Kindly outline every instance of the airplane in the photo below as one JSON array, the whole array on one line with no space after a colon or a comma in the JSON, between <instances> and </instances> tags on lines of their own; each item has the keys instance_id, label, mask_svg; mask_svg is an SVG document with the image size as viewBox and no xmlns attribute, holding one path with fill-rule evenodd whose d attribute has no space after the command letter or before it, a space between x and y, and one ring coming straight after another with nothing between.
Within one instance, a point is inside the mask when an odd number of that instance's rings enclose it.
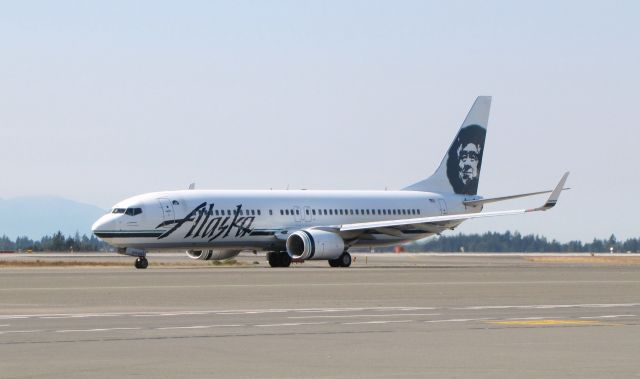
<instances>
[{"instance_id":1,"label":"airplane","mask_svg":"<svg viewBox=\"0 0 640 379\"><path fill-rule=\"evenodd\" d=\"M189 258L201 260L222 260L231 258L243 251L266 251L270 267L289 267L293 261L326 260L331 267L349 267L352 262L349 248L397 245L453 230L465 220L545 211L555 206L570 172L565 173L554 189L485 199L477 194L491 102L491 96L479 96L475 101L439 166L432 175L400 190L387 191L283 190L198 190L193 183L188 190L154 192L131 197L114 205L110 212L97 220L92 226L93 233L117 249L117 253L136 257L135 268L142 269L148 268L147 251L184 250ZM547 193L551 193L545 203L535 208L488 212L481 212L485 204Z\"/></svg>"}]
</instances>

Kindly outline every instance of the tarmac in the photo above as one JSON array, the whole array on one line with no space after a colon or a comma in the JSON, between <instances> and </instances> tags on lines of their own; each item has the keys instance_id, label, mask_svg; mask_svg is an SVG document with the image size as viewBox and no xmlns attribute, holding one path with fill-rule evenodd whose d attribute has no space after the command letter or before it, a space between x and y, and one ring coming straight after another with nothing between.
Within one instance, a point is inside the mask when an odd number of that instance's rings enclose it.
<instances>
[{"instance_id":1,"label":"tarmac","mask_svg":"<svg viewBox=\"0 0 640 379\"><path fill-rule=\"evenodd\" d=\"M0 267L0 378L171 377L234 377L311 378L466 377L631 377L640 375L640 264L622 255L619 260L534 260L531 255L391 254L357 255L352 268L331 268L324 262L308 262L287 268L268 268L262 256L243 255L236 266L214 266L210 262L188 261L180 255L151 255L149 270L137 270L132 267ZM0 258L0 260L112 261L133 263L131 258L108 255L24 255Z\"/></svg>"}]
</instances>

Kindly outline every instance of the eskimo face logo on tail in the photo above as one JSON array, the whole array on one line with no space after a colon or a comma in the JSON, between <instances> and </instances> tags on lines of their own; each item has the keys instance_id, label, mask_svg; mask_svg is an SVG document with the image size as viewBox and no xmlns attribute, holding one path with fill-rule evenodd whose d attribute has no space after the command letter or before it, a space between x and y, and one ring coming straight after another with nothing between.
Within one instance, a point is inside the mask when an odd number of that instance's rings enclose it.
<instances>
[{"instance_id":1,"label":"eskimo face logo on tail","mask_svg":"<svg viewBox=\"0 0 640 379\"><path fill-rule=\"evenodd\" d=\"M473 195L477 194L480 173L486 133L486 129L478 125L469 125L460 130L454 142L448 152L447 167L447 176L453 189L456 194L464 194Z\"/></svg>"},{"instance_id":2,"label":"eskimo face logo on tail","mask_svg":"<svg viewBox=\"0 0 640 379\"><path fill-rule=\"evenodd\" d=\"M214 205L212 202L207 208L207 202L203 202L195 208L183 218L163 222L156 227L156 229L170 225L174 226L158 237L158 239L163 239L175 232L184 225L190 227L183 238L202 239L207 239L209 242L219 238L226 238L230 236L237 237L243 237L252 231L252 225L255 219L254 216L242 217L242 205L237 205L235 210L229 215L225 216L223 210L220 216L214 216Z\"/></svg>"}]
</instances>

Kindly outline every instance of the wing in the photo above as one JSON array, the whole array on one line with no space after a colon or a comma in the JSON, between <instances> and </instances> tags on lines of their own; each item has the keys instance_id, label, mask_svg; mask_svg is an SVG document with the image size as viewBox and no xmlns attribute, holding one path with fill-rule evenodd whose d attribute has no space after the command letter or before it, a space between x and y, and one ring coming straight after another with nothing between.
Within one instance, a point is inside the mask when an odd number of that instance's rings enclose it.
<instances>
[{"instance_id":1,"label":"wing","mask_svg":"<svg viewBox=\"0 0 640 379\"><path fill-rule=\"evenodd\" d=\"M567 171L561 179L547 200L542 206L534 208L502 211L463 214L428 217L372 222L346 224L339 226L339 232L344 233L362 231L360 232L371 231L401 237L407 229L411 230L424 231L424 233L439 233L465 220L472 219L490 217L513 215L539 211L545 211L555 206L569 174Z\"/></svg>"}]
</instances>

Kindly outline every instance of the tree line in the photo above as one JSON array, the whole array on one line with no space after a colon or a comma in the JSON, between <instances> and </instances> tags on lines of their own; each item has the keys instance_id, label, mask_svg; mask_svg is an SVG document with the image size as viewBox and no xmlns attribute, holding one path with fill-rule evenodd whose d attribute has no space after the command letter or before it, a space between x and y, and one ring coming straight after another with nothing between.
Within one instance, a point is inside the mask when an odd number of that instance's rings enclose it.
<instances>
[{"instance_id":1,"label":"tree line","mask_svg":"<svg viewBox=\"0 0 640 379\"><path fill-rule=\"evenodd\" d=\"M640 238L631 238L620 242L613 234L607 239L595 239L587 244L577 240L564 243L559 242L554 239L550 240L543 236L530 234L522 235L518 232L508 231L504 233L488 232L481 234L458 234L453 236L445 235L414 242L405 245L405 250L417 252L458 252L462 251L467 252L609 252L612 247L615 252L640 252ZM81 235L77 232L72 236L66 236L59 231L51 235L47 235L38 240L33 240L25 236L17 237L15 241L4 235L0 239L0 250L64 251L107 251L114 250L111 246L94 236ZM393 251L393 247L379 249L375 251Z\"/></svg>"},{"instance_id":2,"label":"tree line","mask_svg":"<svg viewBox=\"0 0 640 379\"><path fill-rule=\"evenodd\" d=\"M543 236L530 234L522 236L519 232L508 231L504 233L490 232L482 234L459 234L451 236L447 235L408 244L405 250L412 251L453 252L580 252L609 252L612 247L614 252L640 252L640 238L631 238L620 242L613 234L607 239L594 239L590 242L585 243L577 240L561 243L554 239L550 240Z\"/></svg>"},{"instance_id":3,"label":"tree line","mask_svg":"<svg viewBox=\"0 0 640 379\"><path fill-rule=\"evenodd\" d=\"M15 241L4 235L0 239L0 250L13 250L52 251L60 252L65 251L106 251L114 249L93 235L89 237L83 233L82 237L77 231L73 236L65 236L60 230L52 235L47 235L38 240L34 240L25 236L17 237Z\"/></svg>"}]
</instances>

